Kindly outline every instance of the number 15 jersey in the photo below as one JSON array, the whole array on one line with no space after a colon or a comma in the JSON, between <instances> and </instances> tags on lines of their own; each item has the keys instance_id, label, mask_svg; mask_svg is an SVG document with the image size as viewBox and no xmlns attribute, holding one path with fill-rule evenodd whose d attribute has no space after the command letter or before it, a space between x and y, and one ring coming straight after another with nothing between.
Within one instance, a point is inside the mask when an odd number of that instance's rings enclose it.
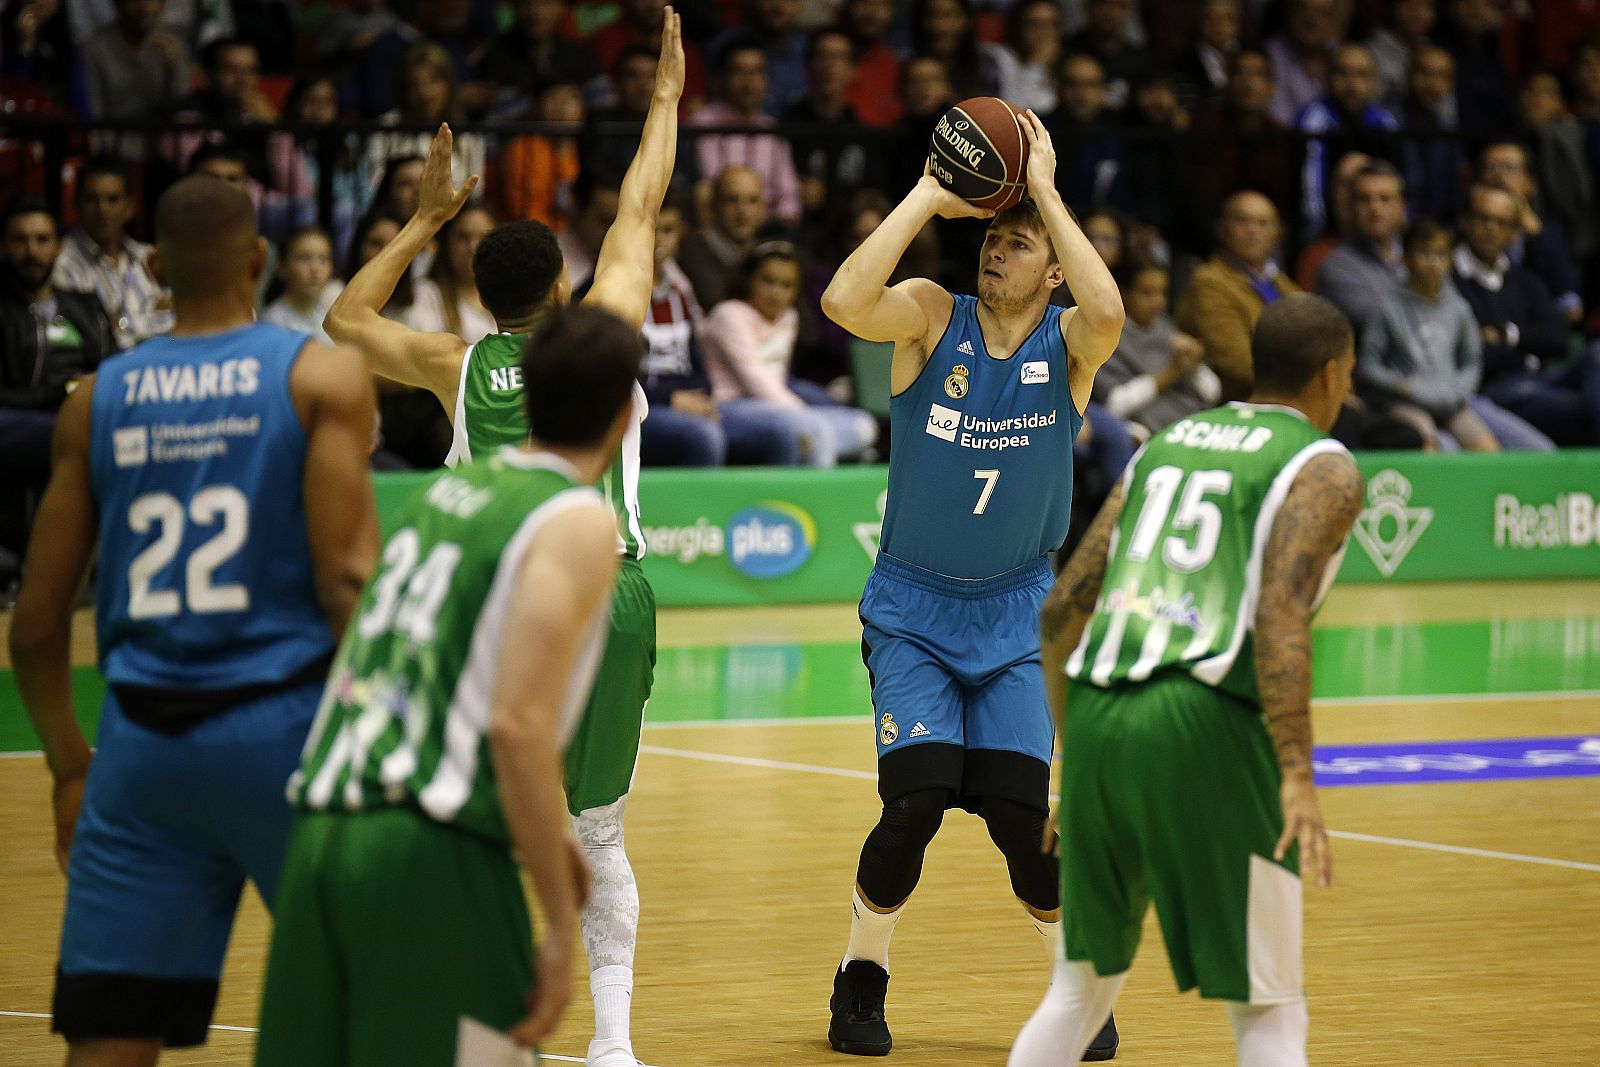
<instances>
[{"instance_id":1,"label":"number 15 jersey","mask_svg":"<svg viewBox=\"0 0 1600 1067\"><path fill-rule=\"evenodd\" d=\"M1297 411L1284 407L1238 403L1185 418L1151 438L1124 475L1124 505L1109 545L1106 569L1096 609L1065 669L1070 678L1104 687L1145 681L1165 670L1182 670L1204 683L1253 704L1258 702L1253 643L1265 555L1274 522L1296 476L1313 457L1325 453L1345 453L1345 447L1317 430ZM1325 592L1344 555L1342 549L1330 560L1319 595Z\"/></svg>"},{"instance_id":2,"label":"number 15 jersey","mask_svg":"<svg viewBox=\"0 0 1600 1067\"><path fill-rule=\"evenodd\" d=\"M333 637L316 597L302 494L307 441L290 392L289 376L308 337L270 324L255 323L212 335L154 338L102 364L93 388L90 457L91 488L99 511L100 545L96 611L101 671L110 683L180 690L226 689L285 681L332 652Z\"/></svg>"},{"instance_id":3,"label":"number 15 jersey","mask_svg":"<svg viewBox=\"0 0 1600 1067\"><path fill-rule=\"evenodd\" d=\"M964 579L990 578L1040 558L1064 542L1070 520L1073 443L1083 421L1071 398L1066 347L1060 329L1061 309L1051 305L1030 335L1008 359L989 356L977 315L977 297L955 294L949 326L914 384L891 399L891 447L887 502L880 547L883 553L937 574Z\"/></svg>"}]
</instances>

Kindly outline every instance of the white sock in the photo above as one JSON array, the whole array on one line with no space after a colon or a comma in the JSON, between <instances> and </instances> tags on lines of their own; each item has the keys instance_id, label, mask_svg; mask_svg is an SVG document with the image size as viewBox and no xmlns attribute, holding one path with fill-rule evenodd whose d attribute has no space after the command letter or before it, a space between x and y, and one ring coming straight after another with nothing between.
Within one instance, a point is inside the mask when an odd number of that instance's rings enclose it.
<instances>
[{"instance_id":1,"label":"white sock","mask_svg":"<svg viewBox=\"0 0 1600 1067\"><path fill-rule=\"evenodd\" d=\"M1105 977L1097 976L1091 963L1081 961L1058 960L1050 984L1041 1004L1019 1034L1007 1062L1007 1067L1066 1067L1078 1064L1084 1051L1103 1025L1127 976L1127 972Z\"/></svg>"},{"instance_id":2,"label":"white sock","mask_svg":"<svg viewBox=\"0 0 1600 1067\"><path fill-rule=\"evenodd\" d=\"M1030 909L1025 909L1030 921L1041 936L1048 960L1053 969L1055 962L1065 958L1064 945L1061 922L1059 917L1053 921L1042 919Z\"/></svg>"},{"instance_id":3,"label":"white sock","mask_svg":"<svg viewBox=\"0 0 1600 1067\"><path fill-rule=\"evenodd\" d=\"M857 886L852 892L852 919L850 937L845 955L840 965L841 970L852 960L864 960L876 963L888 971L888 952L890 940L904 907L903 903L892 912L884 913L875 910L864 901Z\"/></svg>"},{"instance_id":4,"label":"white sock","mask_svg":"<svg viewBox=\"0 0 1600 1067\"><path fill-rule=\"evenodd\" d=\"M632 1051L629 1037L634 958L640 907L636 880L623 847L622 816L626 797L606 807L586 810L573 818L574 831L588 858L594 884L581 916L580 934L589 960L596 1029L595 1045Z\"/></svg>"},{"instance_id":5,"label":"white sock","mask_svg":"<svg viewBox=\"0 0 1600 1067\"><path fill-rule=\"evenodd\" d=\"M1253 1005L1231 1002L1226 1007L1233 1028L1240 1067L1306 1067L1309 1022L1306 1002L1303 998L1292 1002L1273 1005Z\"/></svg>"}]
</instances>

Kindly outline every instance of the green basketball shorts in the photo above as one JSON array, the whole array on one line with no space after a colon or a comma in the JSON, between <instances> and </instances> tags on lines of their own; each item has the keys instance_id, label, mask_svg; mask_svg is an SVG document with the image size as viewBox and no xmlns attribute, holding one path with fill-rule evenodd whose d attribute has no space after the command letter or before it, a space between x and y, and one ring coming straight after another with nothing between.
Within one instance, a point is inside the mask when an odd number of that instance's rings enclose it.
<instances>
[{"instance_id":1,"label":"green basketball shorts","mask_svg":"<svg viewBox=\"0 0 1600 1067\"><path fill-rule=\"evenodd\" d=\"M506 847L403 808L355 813L302 813L297 816L277 897L255 1062L261 1067L445 1065L454 1063L459 1018L464 1014L502 1031L524 1018L533 977L533 939L518 871Z\"/></svg>"},{"instance_id":2,"label":"green basketball shorts","mask_svg":"<svg viewBox=\"0 0 1600 1067\"><path fill-rule=\"evenodd\" d=\"M653 591L638 561L624 558L614 584L610 632L591 696L568 748L565 763L568 804L571 814L612 804L629 792L638 754L644 710L651 691L656 655L656 607Z\"/></svg>"},{"instance_id":3,"label":"green basketball shorts","mask_svg":"<svg viewBox=\"0 0 1600 1067\"><path fill-rule=\"evenodd\" d=\"M1126 972L1134 959L1147 906L1153 902L1180 992L1198 986L1202 996L1265 1005L1297 1000L1303 996L1301 891L1295 854L1281 865L1270 859L1282 830L1280 775L1271 740L1258 709L1178 673L1169 673L1149 682L1107 690L1085 683L1071 685L1062 744L1061 800L1063 933L1068 959L1090 961L1101 976Z\"/></svg>"}]
</instances>

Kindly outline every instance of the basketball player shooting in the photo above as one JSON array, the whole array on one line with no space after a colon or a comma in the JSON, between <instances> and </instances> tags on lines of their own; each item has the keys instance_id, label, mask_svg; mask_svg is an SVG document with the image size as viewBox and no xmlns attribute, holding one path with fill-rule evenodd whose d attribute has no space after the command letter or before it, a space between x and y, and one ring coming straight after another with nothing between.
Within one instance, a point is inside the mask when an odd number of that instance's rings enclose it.
<instances>
[{"instance_id":1,"label":"basketball player shooting","mask_svg":"<svg viewBox=\"0 0 1600 1067\"><path fill-rule=\"evenodd\" d=\"M883 813L862 848L853 898L850 940L834 982L829 1040L835 1051L882 1056L892 1047L884 1012L890 939L946 810L958 806L981 816L1008 865L1012 887L1055 960L1060 918L1056 860L1041 852L1054 734L1041 673L1037 617L1053 578L1046 554L1064 541L1070 514L1073 445L1096 372L1118 344L1124 313L1116 284L1054 188L1055 152L1045 127L1031 111L1017 116L1030 147L1026 172L1028 197L998 215L959 199L929 172L841 267L822 297L823 312L842 327L867 340L893 342L889 489L880 549L861 602L864 654L872 685ZM978 265L977 295L954 295L926 278L885 285L914 236L934 218L991 218ZM1117 1042L1110 1022L1090 1055L1110 1059ZM1066 283L1079 306L1060 311L1049 298Z\"/></svg>"}]
</instances>

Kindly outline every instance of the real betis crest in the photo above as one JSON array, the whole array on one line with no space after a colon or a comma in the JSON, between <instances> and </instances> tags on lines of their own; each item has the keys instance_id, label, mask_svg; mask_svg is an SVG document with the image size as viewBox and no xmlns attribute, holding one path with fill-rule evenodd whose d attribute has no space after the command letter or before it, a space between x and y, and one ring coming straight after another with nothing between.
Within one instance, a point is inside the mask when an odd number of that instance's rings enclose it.
<instances>
[{"instance_id":1,"label":"real betis crest","mask_svg":"<svg viewBox=\"0 0 1600 1067\"><path fill-rule=\"evenodd\" d=\"M1367 491L1368 505L1359 516L1351 532L1384 577L1392 577L1429 526L1434 516L1434 509L1408 506L1413 489L1408 480L1396 470L1388 469L1377 473L1369 483Z\"/></svg>"}]
</instances>

